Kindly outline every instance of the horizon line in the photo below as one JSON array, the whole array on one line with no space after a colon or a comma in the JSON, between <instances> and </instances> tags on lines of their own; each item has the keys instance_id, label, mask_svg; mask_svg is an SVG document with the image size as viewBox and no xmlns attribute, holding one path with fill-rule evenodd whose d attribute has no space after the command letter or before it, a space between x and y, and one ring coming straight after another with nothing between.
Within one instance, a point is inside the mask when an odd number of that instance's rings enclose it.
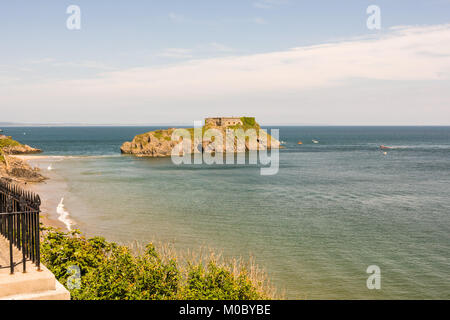
<instances>
[{"instance_id":1,"label":"horizon line","mask_svg":"<svg viewBox=\"0 0 450 320\"><path fill-rule=\"evenodd\" d=\"M141 123L137 124L119 123L109 123L105 124L93 123L43 123L9 122L0 122L0 127L4 128L21 127L143 127L147 126L151 127L160 126L168 127L172 126L176 127L185 126L193 126L193 123ZM277 123L259 124L263 127L271 126L298 126L321 127L325 126L332 127L448 127L450 124L328 124L288 123Z\"/></svg>"}]
</instances>

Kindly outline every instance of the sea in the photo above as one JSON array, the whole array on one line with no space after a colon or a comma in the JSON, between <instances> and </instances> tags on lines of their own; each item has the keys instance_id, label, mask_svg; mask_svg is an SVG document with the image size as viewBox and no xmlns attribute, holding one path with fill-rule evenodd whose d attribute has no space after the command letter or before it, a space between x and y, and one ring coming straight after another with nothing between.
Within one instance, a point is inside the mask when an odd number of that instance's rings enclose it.
<instances>
[{"instance_id":1,"label":"sea","mask_svg":"<svg viewBox=\"0 0 450 320\"><path fill-rule=\"evenodd\" d=\"M267 127L267 131L278 128L283 147L279 153L279 172L274 175L261 175L261 165L248 164L222 165L175 165L170 158L141 158L120 153L120 145L138 134L162 128L148 127L3 127L4 133L22 142L45 151L29 161L51 179L37 187L49 216L64 222L67 228L80 230L90 236L99 235L109 240L127 244L135 241L169 243L180 251L209 249L219 252L225 257L239 257L253 260L266 271L273 284L287 299L450 299L450 127L427 127L289 126ZM380 145L390 146L382 151Z\"/></svg>"}]
</instances>

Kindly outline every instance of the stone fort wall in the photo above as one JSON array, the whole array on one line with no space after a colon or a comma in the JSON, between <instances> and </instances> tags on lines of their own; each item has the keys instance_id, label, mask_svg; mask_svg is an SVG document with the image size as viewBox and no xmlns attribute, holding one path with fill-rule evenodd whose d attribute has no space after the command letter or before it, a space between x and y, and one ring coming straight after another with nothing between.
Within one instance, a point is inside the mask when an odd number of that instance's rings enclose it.
<instances>
[{"instance_id":1,"label":"stone fort wall","mask_svg":"<svg viewBox=\"0 0 450 320\"><path fill-rule=\"evenodd\" d=\"M241 119L238 117L218 117L216 118L206 118L205 121L205 125L224 126L230 126L240 124L242 125L243 124Z\"/></svg>"}]
</instances>

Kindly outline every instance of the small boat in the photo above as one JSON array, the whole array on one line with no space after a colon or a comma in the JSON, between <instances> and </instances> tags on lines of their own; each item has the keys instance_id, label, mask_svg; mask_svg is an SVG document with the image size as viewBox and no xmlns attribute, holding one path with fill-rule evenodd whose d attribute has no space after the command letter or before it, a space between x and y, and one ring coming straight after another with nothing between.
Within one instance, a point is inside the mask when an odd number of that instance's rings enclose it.
<instances>
[{"instance_id":1,"label":"small boat","mask_svg":"<svg viewBox=\"0 0 450 320\"><path fill-rule=\"evenodd\" d=\"M4 130L0 129L0 133L4 132L2 131Z\"/></svg>"},{"instance_id":2,"label":"small boat","mask_svg":"<svg viewBox=\"0 0 450 320\"><path fill-rule=\"evenodd\" d=\"M304 142L300 141L299 140L298 145L302 145L303 143Z\"/></svg>"},{"instance_id":3,"label":"small boat","mask_svg":"<svg viewBox=\"0 0 450 320\"><path fill-rule=\"evenodd\" d=\"M313 138L312 142L316 144L320 143L319 142L318 140L314 140Z\"/></svg>"},{"instance_id":4,"label":"small boat","mask_svg":"<svg viewBox=\"0 0 450 320\"><path fill-rule=\"evenodd\" d=\"M392 147L388 147L388 146L381 145L380 148L380 149L384 150L388 150L393 148Z\"/></svg>"}]
</instances>

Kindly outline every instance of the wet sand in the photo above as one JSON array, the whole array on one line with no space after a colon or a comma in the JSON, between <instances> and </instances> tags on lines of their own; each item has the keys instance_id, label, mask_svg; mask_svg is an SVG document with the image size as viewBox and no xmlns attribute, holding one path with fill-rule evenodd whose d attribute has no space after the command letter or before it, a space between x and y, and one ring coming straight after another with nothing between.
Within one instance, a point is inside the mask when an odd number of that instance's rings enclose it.
<instances>
[{"instance_id":1,"label":"wet sand","mask_svg":"<svg viewBox=\"0 0 450 320\"><path fill-rule=\"evenodd\" d=\"M44 226L51 227L58 229L65 232L68 231L66 225L55 216L56 210L58 204L53 201L49 200L48 195L44 192L42 192L42 187L37 184L48 183L46 182L40 182L42 183L28 184L25 187L25 188L39 195L41 199L41 209L40 220Z\"/></svg>"}]
</instances>

